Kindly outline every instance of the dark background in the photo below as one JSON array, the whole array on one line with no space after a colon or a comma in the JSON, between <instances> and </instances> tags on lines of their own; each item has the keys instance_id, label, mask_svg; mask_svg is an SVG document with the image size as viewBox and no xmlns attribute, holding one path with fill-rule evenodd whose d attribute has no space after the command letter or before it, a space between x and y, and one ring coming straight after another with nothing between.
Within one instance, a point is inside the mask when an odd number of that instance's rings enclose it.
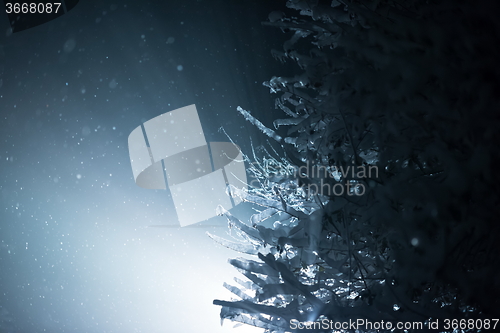
<instances>
[{"instance_id":1,"label":"dark background","mask_svg":"<svg viewBox=\"0 0 500 333\"><path fill-rule=\"evenodd\" d=\"M237 254L217 245L205 235L206 230L224 235L225 228L178 228L173 206L165 191L144 190L134 184L126 140L130 132L146 120L180 107L196 103L207 141L228 141L220 127L248 154L251 140L257 146L266 143L266 138L236 112L238 105L251 112L269 126L277 116L272 95L262 82L293 69L273 60L270 49L280 49L286 36L278 29L261 25L271 11L284 8L284 1L226 0L136 1L81 0L75 8L51 22L13 34L5 13L0 15L0 332L220 332L233 330L220 328L219 307L211 305L214 298L229 298L221 283L238 274L227 264L227 259ZM252 212L248 206L236 211L243 220ZM175 226L163 229L147 227L160 224ZM224 219L219 217L210 223L224 225ZM235 332L251 331L246 328L236 328Z\"/></svg>"}]
</instances>

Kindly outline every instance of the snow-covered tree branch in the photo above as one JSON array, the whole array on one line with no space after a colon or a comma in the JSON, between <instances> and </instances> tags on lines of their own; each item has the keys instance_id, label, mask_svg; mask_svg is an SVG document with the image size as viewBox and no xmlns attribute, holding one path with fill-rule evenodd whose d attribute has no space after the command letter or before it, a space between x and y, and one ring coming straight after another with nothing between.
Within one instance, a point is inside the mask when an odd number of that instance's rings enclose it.
<instances>
[{"instance_id":1,"label":"snow-covered tree branch","mask_svg":"<svg viewBox=\"0 0 500 333\"><path fill-rule=\"evenodd\" d=\"M437 318L499 318L500 281L497 277L500 228L498 221L500 203L499 176L495 167L500 160L500 116L500 71L496 63L500 56L500 26L496 16L500 11L496 1L340 0L329 1L289 0L286 5L299 13L297 17L274 11L266 24L294 33L281 50L272 52L278 59L296 61L301 73L291 78L274 77L264 84L277 94L276 107L284 111L286 118L275 120L275 130L266 127L241 107L240 112L264 133L279 142L286 153L285 169L307 171L272 175L263 171L254 173L261 186L241 195L247 200L263 206L262 212L253 216L249 225L221 210L239 232L243 245L231 247L256 256L255 262L237 258L230 262L249 279L238 287L227 287L241 300L213 302L222 306L221 317L264 328L268 332L291 332L290 319L304 322L325 319L339 321L362 319L393 321L427 321ZM343 170L377 166L377 177L360 176L348 172L316 174L310 170ZM320 193L312 189L332 188L339 182L363 185L363 196L351 191ZM276 220L273 227L264 227L260 222L268 218Z\"/></svg>"}]
</instances>

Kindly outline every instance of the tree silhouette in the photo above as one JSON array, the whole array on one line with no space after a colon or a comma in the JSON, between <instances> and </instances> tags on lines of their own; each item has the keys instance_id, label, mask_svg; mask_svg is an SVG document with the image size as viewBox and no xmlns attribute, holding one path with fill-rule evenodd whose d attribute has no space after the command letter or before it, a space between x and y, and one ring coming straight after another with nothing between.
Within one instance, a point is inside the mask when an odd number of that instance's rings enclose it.
<instances>
[{"instance_id":1,"label":"tree silhouette","mask_svg":"<svg viewBox=\"0 0 500 333\"><path fill-rule=\"evenodd\" d=\"M500 56L499 4L495 1L367 0L348 1L290 0L285 5L300 12L298 17L272 12L266 24L292 34L281 52L272 51L277 60L296 62L301 73L293 77L274 77L264 84L279 95L275 103L288 117L274 121L275 130L266 127L245 110L238 107L240 113L283 147L286 158L271 154L249 159L255 182L249 192L232 189L231 193L265 208L246 224L222 209L218 212L227 216L232 232L239 241L231 242L212 236L217 241L235 250L257 256L256 260L234 259L229 262L246 276L247 281L237 280L239 287L225 285L240 299L229 301L214 300L214 304L222 306L221 317L263 328L268 332L289 332L300 331L290 322L346 322L359 319L374 322L420 322L425 324L422 331L434 331L427 326L429 322L440 320L440 331L477 331L476 322L467 319L499 318L500 281L496 275L499 265L499 177L494 168L500 161L499 141L500 73L496 61ZM470 326L443 327L444 319L461 319ZM276 220L272 227L265 227L262 221L269 218ZM375 176L360 172L371 167L378 172ZM318 326L310 332L333 331Z\"/></svg>"}]
</instances>

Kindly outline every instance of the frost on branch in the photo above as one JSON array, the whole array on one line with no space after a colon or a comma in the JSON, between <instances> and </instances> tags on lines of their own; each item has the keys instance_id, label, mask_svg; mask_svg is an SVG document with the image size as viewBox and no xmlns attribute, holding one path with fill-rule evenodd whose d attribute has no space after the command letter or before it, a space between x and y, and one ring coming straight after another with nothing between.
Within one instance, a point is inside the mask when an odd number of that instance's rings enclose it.
<instances>
[{"instance_id":1,"label":"frost on branch","mask_svg":"<svg viewBox=\"0 0 500 333\"><path fill-rule=\"evenodd\" d=\"M253 156L249 171L257 181L243 197L263 207L245 224L233 223L234 234L245 243L253 244L254 264L237 259L231 262L249 281L233 290L239 301L214 301L222 307L221 317L264 328L268 332L290 332L290 319L301 321L330 320L338 322L360 319L392 321L424 322L430 319L473 319L498 316L500 307L499 253L500 177L495 170L500 160L500 116L500 92L498 3L488 0L476 2L458 0L350 1L289 0L286 6L297 11L298 18L275 13L267 24L292 33L282 50L272 53L281 60L292 60L302 71L292 78L276 76L264 83L277 96L276 107L284 112L285 118L274 121L275 131L266 127L248 113L242 112L251 123L282 145L286 160L266 154L262 157ZM311 195L307 189L330 180L310 174L303 177L296 172L304 167L345 168L349 167L376 166L379 173L376 179L353 179L346 173L339 180L362 182L368 190L363 196L343 195Z\"/></svg>"},{"instance_id":2,"label":"frost on branch","mask_svg":"<svg viewBox=\"0 0 500 333\"><path fill-rule=\"evenodd\" d=\"M278 135L272 130L268 128L264 125L258 120L252 116L249 112L245 110L240 107L236 108L245 118L248 121L254 125L266 135L271 138L279 142L282 138Z\"/></svg>"}]
</instances>

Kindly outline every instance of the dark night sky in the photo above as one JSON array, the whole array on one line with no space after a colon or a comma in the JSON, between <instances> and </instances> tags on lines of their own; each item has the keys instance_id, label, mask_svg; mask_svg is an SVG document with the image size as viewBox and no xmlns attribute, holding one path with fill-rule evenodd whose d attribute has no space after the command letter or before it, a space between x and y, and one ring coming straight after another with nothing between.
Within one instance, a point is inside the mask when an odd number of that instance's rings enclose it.
<instances>
[{"instance_id":1,"label":"dark night sky","mask_svg":"<svg viewBox=\"0 0 500 333\"><path fill-rule=\"evenodd\" d=\"M235 110L238 105L250 111L269 126L276 115L273 98L262 82L285 72L285 67L271 57L271 48L279 49L286 37L280 30L260 25L271 11L284 8L284 1L258 1L244 0L134 1L82 0L74 9L56 20L22 32L10 33L7 17L0 15L0 306L0 332L121 332L250 332L245 328L230 329L230 322L220 328L219 308L211 304L214 298L229 298L221 284L238 274L226 261L237 254L216 244L205 235L206 229L224 235L225 228L147 228L153 224L177 224L172 204L164 191L142 189L134 183L127 147L127 137L131 131L145 121L166 112L195 103L208 141L228 141L218 130L221 126L246 154L250 152L250 137L256 146L265 142L265 138ZM250 207L242 207L236 213L245 220L250 213ZM224 224L224 218L215 218L213 223Z\"/></svg>"}]
</instances>

